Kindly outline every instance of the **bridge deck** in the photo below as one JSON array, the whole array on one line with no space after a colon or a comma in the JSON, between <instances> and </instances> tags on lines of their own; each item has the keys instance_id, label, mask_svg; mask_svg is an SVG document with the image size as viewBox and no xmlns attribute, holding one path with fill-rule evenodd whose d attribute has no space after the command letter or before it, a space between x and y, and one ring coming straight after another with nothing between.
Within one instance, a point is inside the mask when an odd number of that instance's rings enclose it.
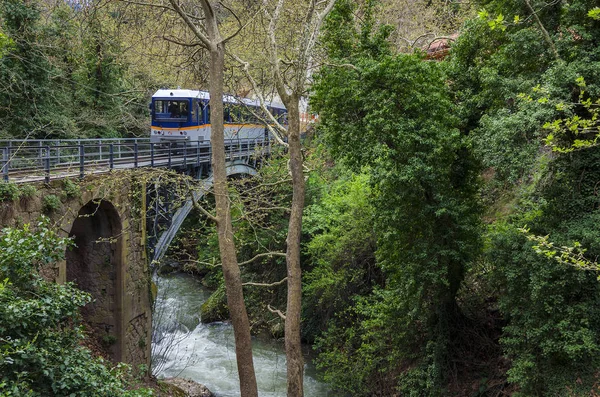
<instances>
[{"instance_id":1,"label":"bridge deck","mask_svg":"<svg viewBox=\"0 0 600 397\"><path fill-rule=\"evenodd\" d=\"M65 140L30 140L26 141L8 140L0 140L0 173L4 181L23 183L43 181L47 183L52 179L71 177L82 177L88 174L106 173L114 169L128 169L146 167L169 168L198 167L211 162L211 153L210 142L185 142L177 144L163 144L151 143L149 139L132 139ZM251 139L226 140L226 153L228 162L243 158L247 159L270 149L270 141Z\"/></svg>"}]
</instances>

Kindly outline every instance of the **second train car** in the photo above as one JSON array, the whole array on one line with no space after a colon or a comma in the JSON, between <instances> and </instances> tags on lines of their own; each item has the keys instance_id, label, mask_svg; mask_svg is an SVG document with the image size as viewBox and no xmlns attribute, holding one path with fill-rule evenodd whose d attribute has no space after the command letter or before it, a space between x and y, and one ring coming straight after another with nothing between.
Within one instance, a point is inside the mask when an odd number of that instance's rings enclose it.
<instances>
[{"instance_id":1,"label":"second train car","mask_svg":"<svg viewBox=\"0 0 600 397\"><path fill-rule=\"evenodd\" d=\"M201 142L210 141L211 132L209 96L209 92L183 89L160 89L153 95L150 107L152 116L150 140L154 143ZM267 127L258 115L262 113L258 100L240 99L227 95L223 97L224 108L225 140L244 139L268 139L269 135ZM266 104L269 110L283 125L287 124L287 113L285 107L281 104L272 102Z\"/></svg>"}]
</instances>

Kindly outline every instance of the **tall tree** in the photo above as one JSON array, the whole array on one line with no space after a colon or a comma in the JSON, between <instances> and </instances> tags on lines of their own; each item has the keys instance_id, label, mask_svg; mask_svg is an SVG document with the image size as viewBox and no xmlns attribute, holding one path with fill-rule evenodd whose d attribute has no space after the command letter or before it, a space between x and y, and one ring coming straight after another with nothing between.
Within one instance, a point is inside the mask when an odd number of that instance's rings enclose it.
<instances>
[{"instance_id":1,"label":"tall tree","mask_svg":"<svg viewBox=\"0 0 600 397\"><path fill-rule=\"evenodd\" d=\"M228 187L226 170L224 136L224 107L223 109L225 47L226 41L221 35L216 7L218 2L206 0L199 0L203 13L201 17L193 14L195 10L191 4L183 5L176 0L169 0L171 6L210 54L210 68L209 72L212 161L216 215L213 219L216 223L228 305L234 330L237 363L241 396L258 397L253 361L249 320L244 301L243 290L234 239L228 195Z\"/></svg>"},{"instance_id":2,"label":"tall tree","mask_svg":"<svg viewBox=\"0 0 600 397\"><path fill-rule=\"evenodd\" d=\"M457 301L457 295L469 265L479 250L479 209L476 197L478 168L469 148L469 139L458 130L443 69L438 63L425 61L420 54L406 55L392 53L388 39L390 27L376 28L371 8L366 8L360 21L354 19L356 5L346 0L339 0L325 28L325 42L330 59L320 72L314 87L313 103L320 116L322 131L335 156L358 172L368 167L376 213L377 259L386 277L386 285L354 310L355 321L344 330L331 331L349 339L336 342L332 333L326 345L333 354L325 354L325 363L340 379L335 382L343 388L354 387L366 396L378 382L390 388L383 393L391 393L401 382L419 382L420 395L438 395L442 390L464 318ZM344 374L358 375L354 380ZM355 355L356 365L348 357Z\"/></svg>"},{"instance_id":3,"label":"tall tree","mask_svg":"<svg viewBox=\"0 0 600 397\"><path fill-rule=\"evenodd\" d=\"M38 3L18 0L7 0L0 3L0 15L6 35L12 44L5 49L4 56L0 60L0 89L4 92L0 99L0 129L13 136L23 136L28 133L44 138L44 132L41 127L48 128L52 120L51 107L54 87L51 77L54 73L53 67L48 61L43 43L45 38L40 18L41 12ZM58 107L53 112L61 112L62 108Z\"/></svg>"},{"instance_id":4,"label":"tall tree","mask_svg":"<svg viewBox=\"0 0 600 397\"><path fill-rule=\"evenodd\" d=\"M568 389L571 395L593 395L595 388L595 375L599 368L596 354L600 332L597 298L599 285L595 275L568 268L548 256L536 254L531 243L517 230L525 225L535 234L549 236L557 247L570 246L577 240L586 250L591 259L599 254L597 189L600 173L598 148L574 151L565 155L552 154L543 141L564 148L580 144L596 134L587 128L594 117L589 111L600 94L600 23L593 17L599 3L594 0L579 0L567 2L484 0L477 3L482 9L477 19L468 22L452 50L450 81L463 119L463 125L473 139L475 153L481 158L488 177L484 189L485 198L492 203L488 218L493 222L486 237L489 242L481 264L498 293L493 297L506 322L499 341L504 355L512 361L507 373L508 382L516 384L523 395L561 395ZM563 131L563 120L578 120ZM554 128L543 128L546 123Z\"/></svg>"},{"instance_id":5,"label":"tall tree","mask_svg":"<svg viewBox=\"0 0 600 397\"><path fill-rule=\"evenodd\" d=\"M305 182L301 136L301 100L306 96L314 63L315 50L323 21L333 7L336 0L328 0L324 2L313 0L299 2L273 1L265 0L261 11L265 19L264 43L273 86L287 109L288 125L285 129L271 114L268 121L278 127L271 130L277 135L282 134L287 137L287 146L289 150L289 167L292 181L293 193L287 237L286 261L287 267L287 301L285 317L285 344L287 363L287 396L303 396L303 379L304 363L301 347L301 335L300 331L302 300L302 272L300 259L302 227L302 216L305 198ZM259 87L251 72L251 65L236 56L237 60L244 66L247 76L267 112L263 92L269 87ZM290 26L301 25L299 32L290 33Z\"/></svg>"}]
</instances>

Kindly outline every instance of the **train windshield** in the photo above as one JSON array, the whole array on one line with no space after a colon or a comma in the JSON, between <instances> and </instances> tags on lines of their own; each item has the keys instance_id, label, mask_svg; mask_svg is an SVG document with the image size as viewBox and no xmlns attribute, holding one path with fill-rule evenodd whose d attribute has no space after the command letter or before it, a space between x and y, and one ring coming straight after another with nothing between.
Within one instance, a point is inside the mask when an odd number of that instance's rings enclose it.
<instances>
[{"instance_id":1,"label":"train windshield","mask_svg":"<svg viewBox=\"0 0 600 397\"><path fill-rule=\"evenodd\" d=\"M189 112L188 110L189 100L154 100L154 119L187 120Z\"/></svg>"}]
</instances>

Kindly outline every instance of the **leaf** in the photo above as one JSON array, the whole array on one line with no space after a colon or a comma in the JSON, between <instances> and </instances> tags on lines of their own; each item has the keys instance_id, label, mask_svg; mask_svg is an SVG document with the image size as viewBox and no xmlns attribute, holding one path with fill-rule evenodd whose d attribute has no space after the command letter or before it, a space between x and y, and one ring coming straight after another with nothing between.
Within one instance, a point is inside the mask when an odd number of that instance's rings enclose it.
<instances>
[{"instance_id":1,"label":"leaf","mask_svg":"<svg viewBox=\"0 0 600 397\"><path fill-rule=\"evenodd\" d=\"M600 20L600 7L596 7L590 10L589 9L587 16L595 20Z\"/></svg>"}]
</instances>

